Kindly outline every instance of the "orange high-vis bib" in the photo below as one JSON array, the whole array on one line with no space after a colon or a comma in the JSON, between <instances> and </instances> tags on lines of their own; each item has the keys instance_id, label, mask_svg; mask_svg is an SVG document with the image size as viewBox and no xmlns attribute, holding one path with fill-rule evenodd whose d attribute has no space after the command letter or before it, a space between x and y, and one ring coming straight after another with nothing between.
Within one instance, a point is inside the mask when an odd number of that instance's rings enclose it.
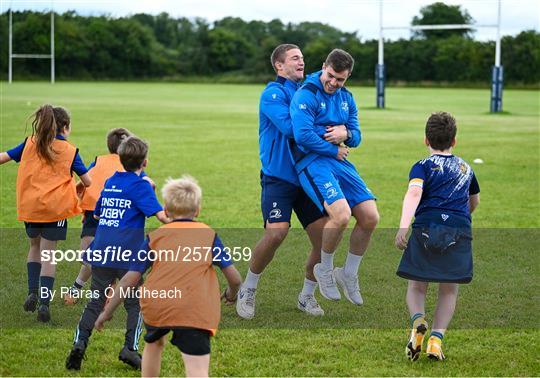
<instances>
[{"instance_id":1,"label":"orange high-vis bib","mask_svg":"<svg viewBox=\"0 0 540 378\"><path fill-rule=\"evenodd\" d=\"M201 222L173 222L163 226L149 234L150 248L156 252L156 258L141 290L142 296L140 300L142 314L146 324L156 327L189 327L207 330L214 335L217 329L221 314L219 282L212 263L213 259L212 249L216 233L209 227ZM181 298L148 298L143 295L149 291L167 291L172 292L175 288L181 292Z\"/></svg>"},{"instance_id":2,"label":"orange high-vis bib","mask_svg":"<svg viewBox=\"0 0 540 378\"><path fill-rule=\"evenodd\" d=\"M72 176L71 167L77 152L77 148L64 140L54 139L52 146L54 152L54 160L50 165L38 156L34 138L30 137L26 141L19 166L18 171L16 185L18 220L29 222L35 222L42 223L62 220L80 213L81 209L78 204L75 182Z\"/></svg>"},{"instance_id":3,"label":"orange high-vis bib","mask_svg":"<svg viewBox=\"0 0 540 378\"><path fill-rule=\"evenodd\" d=\"M92 180L92 185L85 190L81 203L81 208L86 211L92 211L95 209L96 203L104 187L105 181L113 175L116 171L125 172L125 171L122 165L118 154L109 154L96 157L95 165L88 172Z\"/></svg>"}]
</instances>

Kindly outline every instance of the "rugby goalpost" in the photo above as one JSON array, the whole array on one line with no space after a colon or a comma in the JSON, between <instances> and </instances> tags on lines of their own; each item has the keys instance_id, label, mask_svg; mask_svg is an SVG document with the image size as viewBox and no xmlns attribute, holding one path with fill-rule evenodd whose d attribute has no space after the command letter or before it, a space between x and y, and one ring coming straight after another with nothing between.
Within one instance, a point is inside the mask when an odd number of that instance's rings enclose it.
<instances>
[{"instance_id":1,"label":"rugby goalpost","mask_svg":"<svg viewBox=\"0 0 540 378\"><path fill-rule=\"evenodd\" d=\"M439 25L395 26L383 26L383 0L379 0L379 23L380 27L378 49L378 61L375 70L376 96L376 102L377 108L385 108L385 77L384 54L384 30L451 30L481 28L496 28L495 64L492 68L491 91L490 112L495 113L502 111L503 70L500 60L501 54L500 19L501 21L501 0L498 0L498 4L497 23L489 25L448 24Z\"/></svg>"},{"instance_id":2,"label":"rugby goalpost","mask_svg":"<svg viewBox=\"0 0 540 378\"><path fill-rule=\"evenodd\" d=\"M9 48L8 71L8 83L12 84L13 66L13 59L50 59L51 63L50 68L50 81L53 85L55 81L55 56L54 33L54 11L51 7L50 16L50 54L42 54L20 53L13 53L13 30L12 9L10 6L9 15Z\"/></svg>"}]
</instances>

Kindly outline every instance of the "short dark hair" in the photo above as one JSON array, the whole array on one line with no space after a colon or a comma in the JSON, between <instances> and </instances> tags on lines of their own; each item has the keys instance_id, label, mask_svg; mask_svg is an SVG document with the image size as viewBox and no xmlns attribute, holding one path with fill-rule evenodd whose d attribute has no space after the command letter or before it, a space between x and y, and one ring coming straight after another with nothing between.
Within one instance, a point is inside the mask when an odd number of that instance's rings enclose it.
<instances>
[{"instance_id":1,"label":"short dark hair","mask_svg":"<svg viewBox=\"0 0 540 378\"><path fill-rule=\"evenodd\" d=\"M450 148L457 132L456 120L450 113L444 112L437 112L431 114L427 121L425 129L425 134L430 146L434 149L443 151Z\"/></svg>"},{"instance_id":2,"label":"short dark hair","mask_svg":"<svg viewBox=\"0 0 540 378\"><path fill-rule=\"evenodd\" d=\"M107 145L108 149L111 154L117 154L118 148L122 141L126 139L127 137L132 136L132 133L128 130L124 128L114 128L116 129L111 129L107 135Z\"/></svg>"},{"instance_id":3,"label":"short dark hair","mask_svg":"<svg viewBox=\"0 0 540 378\"><path fill-rule=\"evenodd\" d=\"M270 58L273 69L277 72L277 70L275 64L277 62L283 63L285 60L286 52L293 49L299 49L298 45L292 44L281 44L276 47L273 51Z\"/></svg>"},{"instance_id":4,"label":"short dark hair","mask_svg":"<svg viewBox=\"0 0 540 378\"><path fill-rule=\"evenodd\" d=\"M148 150L148 144L144 141L134 136L130 136L122 142L118 148L118 152L121 162L123 166L126 171L135 171L141 168L143 163L147 156Z\"/></svg>"},{"instance_id":5,"label":"short dark hair","mask_svg":"<svg viewBox=\"0 0 540 378\"><path fill-rule=\"evenodd\" d=\"M352 56L347 52L341 49L333 49L327 57L325 63L326 66L329 66L338 73L348 70L350 75L352 73L354 65L354 60Z\"/></svg>"}]
</instances>

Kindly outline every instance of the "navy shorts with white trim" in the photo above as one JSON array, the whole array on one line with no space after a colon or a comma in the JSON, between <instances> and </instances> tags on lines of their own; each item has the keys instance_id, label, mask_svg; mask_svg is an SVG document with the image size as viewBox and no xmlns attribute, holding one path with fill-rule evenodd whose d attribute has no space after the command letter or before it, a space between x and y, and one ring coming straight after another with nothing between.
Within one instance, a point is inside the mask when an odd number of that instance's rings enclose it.
<instances>
[{"instance_id":1,"label":"navy shorts with white trim","mask_svg":"<svg viewBox=\"0 0 540 378\"><path fill-rule=\"evenodd\" d=\"M275 177L264 175L261 171L261 207L264 225L267 223L290 222L293 209L304 229L310 224L324 216L324 214L305 193L302 188L286 181Z\"/></svg>"},{"instance_id":2,"label":"navy shorts with white trim","mask_svg":"<svg viewBox=\"0 0 540 378\"><path fill-rule=\"evenodd\" d=\"M29 238L35 238L39 236L43 238L51 241L66 240L67 232L67 219L54 222L39 223L37 222L24 222L25 226L26 232Z\"/></svg>"}]
</instances>

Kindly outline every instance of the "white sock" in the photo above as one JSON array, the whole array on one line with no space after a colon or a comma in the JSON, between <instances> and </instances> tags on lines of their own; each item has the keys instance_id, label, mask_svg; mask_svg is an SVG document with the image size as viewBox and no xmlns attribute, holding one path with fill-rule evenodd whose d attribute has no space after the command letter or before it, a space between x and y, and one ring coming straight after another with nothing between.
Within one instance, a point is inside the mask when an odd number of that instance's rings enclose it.
<instances>
[{"instance_id":1,"label":"white sock","mask_svg":"<svg viewBox=\"0 0 540 378\"><path fill-rule=\"evenodd\" d=\"M315 281L311 281L310 279L306 278L305 277L303 288L301 294L304 295L314 295L315 290L317 286L317 282Z\"/></svg>"},{"instance_id":2,"label":"white sock","mask_svg":"<svg viewBox=\"0 0 540 378\"><path fill-rule=\"evenodd\" d=\"M261 274L256 274L252 272L248 268L248 274L247 272L246 278L243 284L244 288L251 288L256 289L260 278Z\"/></svg>"},{"instance_id":3,"label":"white sock","mask_svg":"<svg viewBox=\"0 0 540 378\"><path fill-rule=\"evenodd\" d=\"M81 280L77 277L75 281L76 283L82 286L84 286L86 282Z\"/></svg>"},{"instance_id":4,"label":"white sock","mask_svg":"<svg viewBox=\"0 0 540 378\"><path fill-rule=\"evenodd\" d=\"M334 267L333 264L334 253L326 253L325 251L321 250L321 264L328 269L333 270Z\"/></svg>"},{"instance_id":5,"label":"white sock","mask_svg":"<svg viewBox=\"0 0 540 378\"><path fill-rule=\"evenodd\" d=\"M351 277L356 277L358 274L359 267L363 256L356 255L349 252L347 256L343 271L346 276Z\"/></svg>"}]
</instances>

